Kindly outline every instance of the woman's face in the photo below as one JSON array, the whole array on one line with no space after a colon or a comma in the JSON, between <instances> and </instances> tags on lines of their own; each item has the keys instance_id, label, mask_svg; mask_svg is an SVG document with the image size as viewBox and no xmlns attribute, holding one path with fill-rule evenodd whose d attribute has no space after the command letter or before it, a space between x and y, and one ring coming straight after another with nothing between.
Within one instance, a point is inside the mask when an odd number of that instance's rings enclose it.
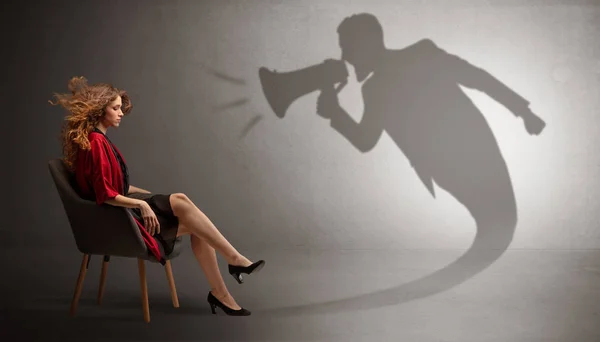
<instances>
[{"instance_id":1,"label":"woman's face","mask_svg":"<svg viewBox=\"0 0 600 342\"><path fill-rule=\"evenodd\" d=\"M121 97L119 95L115 100L108 104L108 105L105 109L105 115L101 119L101 121L106 128L111 126L115 127L119 127L121 119L124 115L121 109L122 103Z\"/></svg>"}]
</instances>

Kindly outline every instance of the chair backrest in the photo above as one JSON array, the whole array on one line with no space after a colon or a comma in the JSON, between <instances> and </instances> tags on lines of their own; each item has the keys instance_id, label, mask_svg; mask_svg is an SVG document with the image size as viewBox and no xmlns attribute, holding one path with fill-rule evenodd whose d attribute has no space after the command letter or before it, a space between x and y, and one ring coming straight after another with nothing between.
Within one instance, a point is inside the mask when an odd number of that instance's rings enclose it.
<instances>
[{"instance_id":1,"label":"chair backrest","mask_svg":"<svg viewBox=\"0 0 600 342\"><path fill-rule=\"evenodd\" d=\"M66 166L61 159L51 159L48 164L51 175L58 192L68 219L78 248L82 253L91 254L99 254L135 257L148 252L137 225L126 208L107 205L98 205L93 201L82 198L76 190L77 186L74 175Z\"/></svg>"},{"instance_id":2,"label":"chair backrest","mask_svg":"<svg viewBox=\"0 0 600 342\"><path fill-rule=\"evenodd\" d=\"M54 159L49 161L49 168L54 182L61 198L65 203L65 205L71 204L69 203L78 199L82 199L76 190L76 184L74 174L68 170L64 162L60 159Z\"/></svg>"}]
</instances>

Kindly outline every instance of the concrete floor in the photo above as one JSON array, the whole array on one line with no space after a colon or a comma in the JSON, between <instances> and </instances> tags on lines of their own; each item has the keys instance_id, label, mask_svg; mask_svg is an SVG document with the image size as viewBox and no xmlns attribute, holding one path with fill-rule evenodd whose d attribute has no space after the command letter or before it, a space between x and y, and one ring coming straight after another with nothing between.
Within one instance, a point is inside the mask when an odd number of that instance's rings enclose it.
<instances>
[{"instance_id":1,"label":"concrete floor","mask_svg":"<svg viewBox=\"0 0 600 342\"><path fill-rule=\"evenodd\" d=\"M77 251L56 248L36 251L3 249L4 273L1 289L3 294L2 325L2 340L27 341L37 340L118 341L185 341L452 341L469 342L600 341L600 250L509 250L496 262L477 274L461 273L461 268L456 267L432 277L422 278L443 268L465 252L458 250L361 250L326 251L312 250L244 251L247 256L267 259L267 265L261 273L246 278L245 284L239 285L225 272L225 280L240 304L254 312L249 318L227 317L221 313L213 317L206 301L208 286L188 248L172 264L181 307L172 308L168 286L162 267L156 264L147 267L151 317L149 325L143 322L136 260L112 258L102 307L95 303L102 258L93 257L86 279L77 315L74 319L67 314L81 259ZM226 270L226 263L220 258L222 272Z\"/></svg>"}]
</instances>

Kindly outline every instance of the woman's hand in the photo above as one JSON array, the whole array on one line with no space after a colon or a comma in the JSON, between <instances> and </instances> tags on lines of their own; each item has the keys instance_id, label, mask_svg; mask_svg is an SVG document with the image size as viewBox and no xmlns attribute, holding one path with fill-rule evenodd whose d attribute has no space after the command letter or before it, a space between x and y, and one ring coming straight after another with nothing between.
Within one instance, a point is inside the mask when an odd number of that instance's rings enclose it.
<instances>
[{"instance_id":1,"label":"woman's hand","mask_svg":"<svg viewBox=\"0 0 600 342\"><path fill-rule=\"evenodd\" d=\"M106 200L105 202L110 205L123 207L130 208L135 208L140 209L144 222L144 226L149 233L153 235L160 232L160 225L158 219L148 203L142 200L137 199L124 196L119 194L114 198Z\"/></svg>"},{"instance_id":2,"label":"woman's hand","mask_svg":"<svg viewBox=\"0 0 600 342\"><path fill-rule=\"evenodd\" d=\"M160 233L160 224L154 212L146 201L141 201L140 206L141 214L144 221L144 225L150 235L154 236L155 234Z\"/></svg>"}]
</instances>

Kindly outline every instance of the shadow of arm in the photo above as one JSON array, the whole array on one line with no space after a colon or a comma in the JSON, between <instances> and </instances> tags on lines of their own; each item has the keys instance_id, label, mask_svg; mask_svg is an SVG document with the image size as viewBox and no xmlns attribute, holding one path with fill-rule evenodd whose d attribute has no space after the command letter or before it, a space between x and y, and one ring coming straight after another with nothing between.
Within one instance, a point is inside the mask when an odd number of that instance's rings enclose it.
<instances>
[{"instance_id":1,"label":"shadow of arm","mask_svg":"<svg viewBox=\"0 0 600 342\"><path fill-rule=\"evenodd\" d=\"M515 116L519 117L530 112L528 101L489 73L483 69L478 67L455 55L448 53L436 45L430 40L424 40L422 43L426 49L431 50L431 55L434 56L436 63L445 74L449 75L451 79L464 86L469 88L478 90L484 93L511 111Z\"/></svg>"},{"instance_id":2,"label":"shadow of arm","mask_svg":"<svg viewBox=\"0 0 600 342\"><path fill-rule=\"evenodd\" d=\"M331 120L330 123L331 127L337 131L349 141L355 148L364 153L368 152L374 148L379 140L383 132L383 128L379 122L377 114L369 110L371 106L363 94L364 104L364 110L362 118L360 122L355 122L341 106L335 100L335 104L329 105L325 110Z\"/></svg>"}]
</instances>

